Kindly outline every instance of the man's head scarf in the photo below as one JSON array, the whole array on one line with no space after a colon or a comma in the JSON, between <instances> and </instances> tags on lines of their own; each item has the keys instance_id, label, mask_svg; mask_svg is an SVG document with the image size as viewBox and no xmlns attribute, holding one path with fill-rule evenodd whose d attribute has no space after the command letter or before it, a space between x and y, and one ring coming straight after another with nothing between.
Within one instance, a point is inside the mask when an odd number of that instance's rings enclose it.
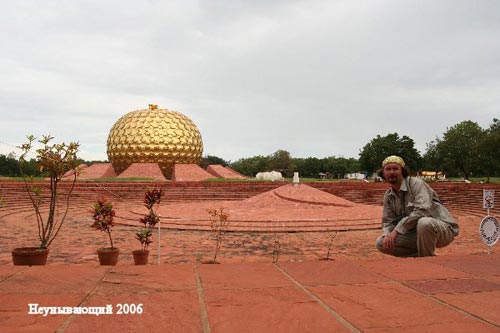
<instances>
[{"instance_id":1,"label":"man's head scarf","mask_svg":"<svg viewBox=\"0 0 500 333\"><path fill-rule=\"evenodd\" d=\"M386 167L384 166L391 163L395 163L398 164L402 167L405 167L405 163L403 159L400 157L395 155L391 155L384 159L382 163L382 167Z\"/></svg>"}]
</instances>

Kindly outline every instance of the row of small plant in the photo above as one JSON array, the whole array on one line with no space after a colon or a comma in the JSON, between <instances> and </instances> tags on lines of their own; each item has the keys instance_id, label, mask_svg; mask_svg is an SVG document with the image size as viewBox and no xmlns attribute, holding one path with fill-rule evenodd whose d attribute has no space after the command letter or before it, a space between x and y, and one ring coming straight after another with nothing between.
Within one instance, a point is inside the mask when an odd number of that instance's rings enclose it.
<instances>
[{"instance_id":1,"label":"row of small plant","mask_svg":"<svg viewBox=\"0 0 500 333\"><path fill-rule=\"evenodd\" d=\"M152 237L155 226L160 222L160 217L158 210L161 200L162 193L161 189L149 189L144 195L144 205L148 211L139 221L142 225L141 229L134 235L141 245L141 249L133 252L135 264L147 264L148 247L153 242ZM116 264L117 258L119 251L114 245L112 237L112 232L114 224L115 211L112 202L103 199L99 199L93 204L92 213L93 223L91 227L106 233L109 239L110 247L100 248L97 254L101 253L100 260L102 265L101 256L105 256L105 253L115 253L115 259L109 264L113 265ZM207 209L207 213L209 214L211 223L210 225L214 235L215 246L213 259L204 263L217 263L217 257L229 226L229 213L223 208L218 209ZM147 258L139 263L138 257L141 254Z\"/></svg>"},{"instance_id":2,"label":"row of small plant","mask_svg":"<svg viewBox=\"0 0 500 333\"><path fill-rule=\"evenodd\" d=\"M140 242L141 246L140 250L133 251L135 264L147 264L149 252L148 247L153 242L152 237L155 226L160 222L160 217L158 210L161 201L162 193L161 189L148 189L144 195L144 205L148 212L138 220L142 225L139 231L135 234L135 238ZM96 229L106 233L109 239L110 247L99 249L98 253L101 264L107 264L104 258L111 255L114 256L110 263L112 265L116 264L119 252L113 243L112 236L112 232L114 224L115 211L112 202L103 199L99 199L93 204L92 211L94 223L91 226Z\"/></svg>"},{"instance_id":3,"label":"row of small plant","mask_svg":"<svg viewBox=\"0 0 500 333\"><path fill-rule=\"evenodd\" d=\"M161 198L161 190L156 189L154 190L149 190L145 193L144 202L144 206L148 209L148 213L138 221L143 225L140 231L136 233L136 239L141 243L141 251L146 252L148 247L152 242L152 233L156 224L160 222L160 217L157 211ZM210 225L215 243L213 258L211 260L203 261L203 263L218 264L217 257L229 228L230 220L230 214L224 207L217 209L206 209L210 219ZM94 204L93 215L95 221L92 226L107 233L109 237L111 248L105 248L104 251L111 251L114 249L111 234L115 212L111 203L101 199ZM272 238L272 262L277 263L281 254L282 240L277 233L273 233ZM328 230L327 235L329 240L326 257L320 260L331 260L331 250L333 242L337 235L337 231ZM152 208L156 206L156 211Z\"/></svg>"}]
</instances>

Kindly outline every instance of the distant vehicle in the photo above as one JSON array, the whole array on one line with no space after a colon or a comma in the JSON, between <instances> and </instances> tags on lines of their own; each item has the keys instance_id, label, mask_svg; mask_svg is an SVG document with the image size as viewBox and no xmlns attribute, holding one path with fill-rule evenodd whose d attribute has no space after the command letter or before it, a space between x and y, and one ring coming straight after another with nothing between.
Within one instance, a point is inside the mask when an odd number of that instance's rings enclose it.
<instances>
[{"instance_id":1,"label":"distant vehicle","mask_svg":"<svg viewBox=\"0 0 500 333\"><path fill-rule=\"evenodd\" d=\"M365 173L361 173L358 172L354 173L349 173L344 176L345 179L354 180L363 180L367 178L367 174Z\"/></svg>"},{"instance_id":2,"label":"distant vehicle","mask_svg":"<svg viewBox=\"0 0 500 333\"><path fill-rule=\"evenodd\" d=\"M446 181L446 176L443 172L439 171L422 171L418 173L418 176L424 179L425 180Z\"/></svg>"}]
</instances>

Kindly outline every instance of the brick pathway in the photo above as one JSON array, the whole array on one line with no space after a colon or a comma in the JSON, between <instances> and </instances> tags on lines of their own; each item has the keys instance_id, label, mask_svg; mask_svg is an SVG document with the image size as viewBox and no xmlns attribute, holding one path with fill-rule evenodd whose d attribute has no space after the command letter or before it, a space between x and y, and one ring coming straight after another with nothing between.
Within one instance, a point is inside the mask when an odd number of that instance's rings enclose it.
<instances>
[{"instance_id":1,"label":"brick pathway","mask_svg":"<svg viewBox=\"0 0 500 333\"><path fill-rule=\"evenodd\" d=\"M10 249L19 246L32 246L36 244L30 209L3 216L0 223L0 332L100 332L106 329L155 332L437 332L500 332L500 257L496 249L488 256L478 236L479 217L460 215L461 233L451 245L437 251L438 257L405 259L391 258L378 253L374 247L374 240L379 234L378 226L381 207L356 204L307 189L296 197L292 188L284 187L275 194L265 193L243 201L164 204L160 210L165 221L160 241L155 233L149 265L142 267L132 265L131 251L139 246L133 235L139 226L136 220L145 210L141 207L117 203L118 223L113 233L114 241L121 251L119 264L114 268L98 267L96 249L107 245L106 235L90 228L89 204L80 202L73 208L62 232L51 247L47 267L20 267L11 265ZM213 257L214 242L212 233L204 230L208 225L205 208L217 208L222 205L230 209L232 223L246 224L247 229L228 232L217 259L221 265L200 264ZM113 315L75 315L61 314L45 316L28 314L30 302L40 306L97 307L113 306ZM143 314L117 314L119 304L143 305ZM328 231L343 220L345 225L336 232ZM307 225L315 223L319 226L315 232L307 231ZM258 232L263 223L272 224L266 232ZM362 229L355 228L360 219L368 221ZM330 260L319 260L326 256L331 243ZM161 246L160 266L157 251L158 242Z\"/></svg>"},{"instance_id":2,"label":"brick pathway","mask_svg":"<svg viewBox=\"0 0 500 333\"><path fill-rule=\"evenodd\" d=\"M0 266L0 327L2 332L101 332L109 330L154 332L500 332L500 255L482 255L444 256L421 259L337 259L330 261L318 261L270 263L178 264L135 266L123 261L116 267L99 267L96 263L81 265L66 265L52 264L41 267ZM55 307L70 307L79 309L84 314L54 313L44 316L42 311L58 311ZM113 306L109 314L104 313L107 305ZM98 316L93 311L100 308L104 312ZM136 313L139 306L141 314Z\"/></svg>"}]
</instances>

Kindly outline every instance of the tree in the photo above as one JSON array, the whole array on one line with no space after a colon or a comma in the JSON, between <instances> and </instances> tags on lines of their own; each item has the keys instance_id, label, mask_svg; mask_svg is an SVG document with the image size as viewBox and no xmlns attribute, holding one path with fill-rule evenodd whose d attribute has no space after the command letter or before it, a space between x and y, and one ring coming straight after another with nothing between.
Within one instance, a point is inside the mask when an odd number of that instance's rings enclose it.
<instances>
[{"instance_id":1,"label":"tree","mask_svg":"<svg viewBox=\"0 0 500 333\"><path fill-rule=\"evenodd\" d=\"M307 169L305 160L307 159L303 158L293 158L294 170L295 172L299 172L299 176L302 177L309 177L309 172Z\"/></svg>"},{"instance_id":2,"label":"tree","mask_svg":"<svg viewBox=\"0 0 500 333\"><path fill-rule=\"evenodd\" d=\"M322 163L322 160L314 157L310 157L306 158L293 158L294 171L299 172L300 177L312 177L310 178L318 177L319 173L324 171Z\"/></svg>"},{"instance_id":3,"label":"tree","mask_svg":"<svg viewBox=\"0 0 500 333\"><path fill-rule=\"evenodd\" d=\"M15 153L11 152L6 156L0 154L0 175L3 176L13 177L17 177L21 176L20 164L16 157ZM23 169L26 174L32 175L37 177L42 175L41 171L36 165L36 160L32 158L29 160L24 160L23 165Z\"/></svg>"},{"instance_id":4,"label":"tree","mask_svg":"<svg viewBox=\"0 0 500 333\"><path fill-rule=\"evenodd\" d=\"M291 156L289 152L284 150L278 150L269 156L268 155L269 161L269 165L270 169L281 172L284 177L291 177L293 169L294 169L293 165L293 161Z\"/></svg>"},{"instance_id":5,"label":"tree","mask_svg":"<svg viewBox=\"0 0 500 333\"><path fill-rule=\"evenodd\" d=\"M407 136L402 136L401 139L397 133L392 133L383 137L379 135L364 146L359 155L360 156L359 161L361 169L371 174L381 167L382 162L388 155L397 155L403 158L408 166L413 170L418 170L421 168L422 158L420 154L414 146L414 140Z\"/></svg>"},{"instance_id":6,"label":"tree","mask_svg":"<svg viewBox=\"0 0 500 333\"><path fill-rule=\"evenodd\" d=\"M360 165L359 161L353 158L348 158L338 157L340 158L335 158L333 161L333 165L331 173L338 176L338 177L343 178L346 174L360 171Z\"/></svg>"},{"instance_id":7,"label":"tree","mask_svg":"<svg viewBox=\"0 0 500 333\"><path fill-rule=\"evenodd\" d=\"M203 157L199 163L200 167L201 167L204 169L205 169L210 165L217 165L228 166L230 163L219 157L210 155L208 155Z\"/></svg>"},{"instance_id":8,"label":"tree","mask_svg":"<svg viewBox=\"0 0 500 333\"><path fill-rule=\"evenodd\" d=\"M14 153L10 153L10 154L6 156L0 154L0 175L9 177L20 176L19 162L17 160Z\"/></svg>"},{"instance_id":9,"label":"tree","mask_svg":"<svg viewBox=\"0 0 500 333\"><path fill-rule=\"evenodd\" d=\"M231 164L231 168L244 175L253 177L260 172L271 171L273 170L282 172L284 177L291 177L294 166L293 160L289 152L282 150L278 150L274 153L267 156L260 156L262 155L240 159Z\"/></svg>"},{"instance_id":10,"label":"tree","mask_svg":"<svg viewBox=\"0 0 500 333\"><path fill-rule=\"evenodd\" d=\"M430 141L427 145L426 151L423 157L423 161L422 165L424 170L437 171L443 171L443 160L438 149L438 144L439 140L437 137L436 140Z\"/></svg>"},{"instance_id":11,"label":"tree","mask_svg":"<svg viewBox=\"0 0 500 333\"><path fill-rule=\"evenodd\" d=\"M436 147L438 155L445 171L450 172L456 171L462 173L464 178L468 179L471 173L480 171L480 165L481 155L479 151L481 141L484 140L485 133L481 127L475 122L468 120L457 124L447 129L443 136L442 140L437 139L437 143Z\"/></svg>"},{"instance_id":12,"label":"tree","mask_svg":"<svg viewBox=\"0 0 500 333\"><path fill-rule=\"evenodd\" d=\"M294 170L299 172L300 177L312 177L317 178L320 173L329 173L336 177L343 177L345 174L359 171L360 169L358 160L354 158L348 158L332 156L320 159L315 157L301 158L293 158Z\"/></svg>"},{"instance_id":13,"label":"tree","mask_svg":"<svg viewBox=\"0 0 500 333\"><path fill-rule=\"evenodd\" d=\"M499 162L500 156L500 120L495 118L489 128L485 132L483 137L479 143L479 149L481 170L487 177L489 182L490 176L496 176L500 175L500 166Z\"/></svg>"},{"instance_id":14,"label":"tree","mask_svg":"<svg viewBox=\"0 0 500 333\"><path fill-rule=\"evenodd\" d=\"M231 168L242 174L250 177L254 177L258 172L269 171L268 167L269 163L269 158L260 155L248 158L243 158L236 161L231 164Z\"/></svg>"}]
</instances>

